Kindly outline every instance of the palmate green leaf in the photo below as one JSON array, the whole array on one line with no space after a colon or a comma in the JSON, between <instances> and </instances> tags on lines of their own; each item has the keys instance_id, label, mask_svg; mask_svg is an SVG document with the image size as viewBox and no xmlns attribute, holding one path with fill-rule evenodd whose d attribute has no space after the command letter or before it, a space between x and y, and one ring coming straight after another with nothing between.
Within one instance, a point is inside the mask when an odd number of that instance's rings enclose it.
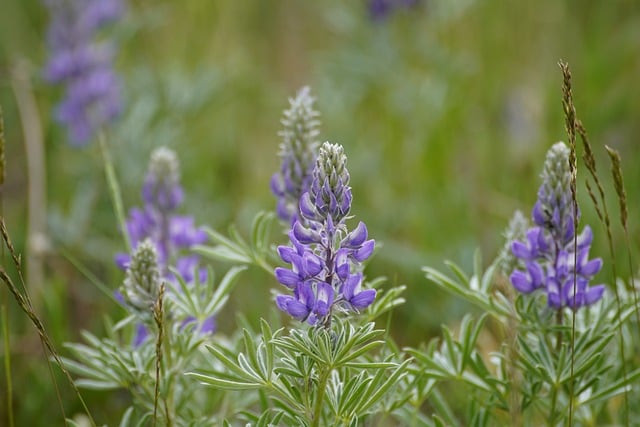
<instances>
[{"instance_id":1,"label":"palmate green leaf","mask_svg":"<svg viewBox=\"0 0 640 427\"><path fill-rule=\"evenodd\" d=\"M262 336L263 341L265 345L264 370L270 377L274 369L274 346L273 341L274 336L279 335L283 328L280 329L273 333L269 324L265 319L261 319L260 321Z\"/></svg>"},{"instance_id":2,"label":"palmate green leaf","mask_svg":"<svg viewBox=\"0 0 640 427\"><path fill-rule=\"evenodd\" d=\"M338 403L336 411L337 417L343 419L351 417L355 409L356 405L358 405L365 396L364 390L372 380L365 371L361 371L358 375L353 376L348 380L344 386L341 394L337 397Z\"/></svg>"},{"instance_id":3,"label":"palmate green leaf","mask_svg":"<svg viewBox=\"0 0 640 427\"><path fill-rule=\"evenodd\" d=\"M255 216L252 224L251 241L253 246L257 251L258 253L262 253L269 249L270 241L270 228L275 218L274 212L268 212L262 211Z\"/></svg>"},{"instance_id":4,"label":"palmate green leaf","mask_svg":"<svg viewBox=\"0 0 640 427\"><path fill-rule=\"evenodd\" d=\"M475 261L475 274L471 277L467 276L461 268L454 263L449 261L445 261L446 266L451 270L455 277L453 278L446 275L433 268L425 266L421 269L425 272L427 278L445 290L454 295L458 296L482 309L484 311L501 320L510 315L510 305L500 293L490 294L490 289L493 279L495 270L495 266L491 266L484 272L482 272L479 251L477 251Z\"/></svg>"},{"instance_id":5,"label":"palmate green leaf","mask_svg":"<svg viewBox=\"0 0 640 427\"><path fill-rule=\"evenodd\" d=\"M206 348L216 359L222 363L227 370L224 375L233 375L237 378L246 382L260 384L261 382L259 376L250 374L246 371L237 363L225 354L222 348L214 345L207 345ZM215 373L211 373L209 376L215 375ZM187 373L191 375L196 373Z\"/></svg>"},{"instance_id":6,"label":"palmate green leaf","mask_svg":"<svg viewBox=\"0 0 640 427\"><path fill-rule=\"evenodd\" d=\"M346 322L343 326L338 334L338 338L336 341L334 362L336 367L340 367L362 355L383 344L383 340L374 340L384 335L384 330L378 330L374 329L375 325L371 323L360 326L356 331L350 323Z\"/></svg>"},{"instance_id":7,"label":"palmate green leaf","mask_svg":"<svg viewBox=\"0 0 640 427\"><path fill-rule=\"evenodd\" d=\"M605 387L599 390L595 390L594 393L584 400L579 403L582 405L588 405L596 403L605 402L614 397L631 389L632 385L640 378L640 368L630 373L627 373L626 378L621 378Z\"/></svg>"},{"instance_id":8,"label":"palmate green leaf","mask_svg":"<svg viewBox=\"0 0 640 427\"><path fill-rule=\"evenodd\" d=\"M116 388L121 385L118 383L119 377L114 373L104 368L103 364L97 365L97 364L90 366L78 362L74 360L62 357L61 359L67 369L75 374L85 378L92 379L97 381L110 382L118 384Z\"/></svg>"},{"instance_id":9,"label":"palmate green leaf","mask_svg":"<svg viewBox=\"0 0 640 427\"><path fill-rule=\"evenodd\" d=\"M444 341L441 347L440 353L452 368L456 376L461 376L463 369L463 362L461 356L461 347L459 343L454 341L451 331L446 325L442 325L442 330Z\"/></svg>"},{"instance_id":10,"label":"palmate green leaf","mask_svg":"<svg viewBox=\"0 0 640 427\"><path fill-rule=\"evenodd\" d=\"M275 346L280 350L289 350L300 353L312 359L317 363L329 365L329 361L324 360L320 355L320 350L316 344L302 331L296 330L291 330L289 336L274 339L273 341Z\"/></svg>"},{"instance_id":11,"label":"palmate green leaf","mask_svg":"<svg viewBox=\"0 0 640 427\"><path fill-rule=\"evenodd\" d=\"M375 380L371 383L368 392L364 395L370 396L365 402L358 405L356 412L359 413L363 413L370 409L374 405L389 391L389 389L398 383L402 377L406 376L408 372L407 368L412 360L408 359L398 366L386 380L381 384L379 386Z\"/></svg>"},{"instance_id":12,"label":"palmate green leaf","mask_svg":"<svg viewBox=\"0 0 640 427\"><path fill-rule=\"evenodd\" d=\"M573 363L573 378L579 378L593 369L595 365L602 361L606 356L605 348L615 336L612 334L605 334L596 345L590 348L581 347L579 350L577 346ZM560 382L567 382L571 380L571 367L569 362L569 364L562 373ZM605 366L605 369L609 369L611 366Z\"/></svg>"},{"instance_id":13,"label":"palmate green leaf","mask_svg":"<svg viewBox=\"0 0 640 427\"><path fill-rule=\"evenodd\" d=\"M71 351L79 362L68 361L71 369L77 369L80 375L87 374L87 378L107 382L116 382L124 386L133 382L140 382L148 379L151 365L153 361L153 355L149 350L145 354L146 366L142 361L142 357L140 353L144 348L135 351L122 349L109 340L98 340L86 331L83 335L90 345L78 344L64 344Z\"/></svg>"},{"instance_id":14,"label":"palmate green leaf","mask_svg":"<svg viewBox=\"0 0 640 427\"><path fill-rule=\"evenodd\" d=\"M215 246L203 245L196 245L193 249L196 253L211 259L220 260L237 264L256 265L272 274L273 266L269 263L268 259L273 256L273 252L270 247L270 228L275 217L273 213L269 212L259 212L254 218L251 229L251 236L250 243L247 243L234 225L229 227L229 237L226 237L220 233L209 228L204 228L209 236L211 241L215 243Z\"/></svg>"},{"instance_id":15,"label":"palmate green leaf","mask_svg":"<svg viewBox=\"0 0 640 427\"><path fill-rule=\"evenodd\" d=\"M467 314L462 320L459 335L461 340L462 354L462 359L463 367L471 361L470 357L473 351L475 350L478 337L484 325L484 322L487 316L487 312L482 315L473 324L472 328L472 316Z\"/></svg>"},{"instance_id":16,"label":"palmate green leaf","mask_svg":"<svg viewBox=\"0 0 640 427\"><path fill-rule=\"evenodd\" d=\"M405 351L421 364L421 368L417 373L417 375L423 375L436 380L453 380L457 379L457 373L454 365L452 364L438 352L435 349L436 340L433 340L427 351L423 351L409 348Z\"/></svg>"},{"instance_id":17,"label":"palmate green leaf","mask_svg":"<svg viewBox=\"0 0 640 427\"><path fill-rule=\"evenodd\" d=\"M214 246L202 245L195 245L192 249L195 253L199 254L206 258L225 261L234 263L251 264L252 260L250 249L232 241L216 231L205 227L205 230L213 242L217 242L218 244Z\"/></svg>"},{"instance_id":18,"label":"palmate green leaf","mask_svg":"<svg viewBox=\"0 0 640 427\"><path fill-rule=\"evenodd\" d=\"M518 341L520 353L520 357L517 362L522 365L523 371L536 374L541 379L548 384L555 384L557 377L554 364L550 357L550 353L545 340L543 339L537 341L537 345L535 349L530 346L527 337L522 336L518 336Z\"/></svg>"}]
</instances>

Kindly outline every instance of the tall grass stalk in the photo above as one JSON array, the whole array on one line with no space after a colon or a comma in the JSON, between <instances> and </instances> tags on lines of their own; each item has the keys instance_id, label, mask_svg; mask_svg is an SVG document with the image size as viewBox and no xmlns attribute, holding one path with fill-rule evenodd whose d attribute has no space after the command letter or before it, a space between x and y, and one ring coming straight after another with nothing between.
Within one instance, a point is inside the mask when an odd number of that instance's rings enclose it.
<instances>
[{"instance_id":1,"label":"tall grass stalk","mask_svg":"<svg viewBox=\"0 0 640 427\"><path fill-rule=\"evenodd\" d=\"M618 151L606 146L605 147L611 161L611 171L614 181L614 185L619 202L620 222L623 228L624 232L630 278L631 280L631 289L633 296L637 324L640 325L640 312L637 291L635 287L635 283L631 250L627 219L628 217L626 193L621 166L621 160Z\"/></svg>"},{"instance_id":2,"label":"tall grass stalk","mask_svg":"<svg viewBox=\"0 0 640 427\"><path fill-rule=\"evenodd\" d=\"M11 84L13 89L22 125L26 156L28 185L27 248L27 279L32 289L33 307L39 307L44 280L43 263L43 256L48 245L46 226L47 214L46 185L46 169L42 125L36 102L29 79L29 71L27 62L19 62L12 72Z\"/></svg>"},{"instance_id":3,"label":"tall grass stalk","mask_svg":"<svg viewBox=\"0 0 640 427\"><path fill-rule=\"evenodd\" d=\"M8 316L6 310L6 294L2 292L1 318L3 333L4 355L4 364L6 379L6 386L8 426L14 427L13 404L13 393L11 369L10 337L8 327ZM5 148L4 129L4 120L2 107L0 105L0 215L4 215L3 202L3 193L2 191L6 174ZM5 263L5 248L3 244L0 248L0 259L3 266Z\"/></svg>"},{"instance_id":4,"label":"tall grass stalk","mask_svg":"<svg viewBox=\"0 0 640 427\"><path fill-rule=\"evenodd\" d=\"M8 326L8 318L5 305L3 304L1 308L1 318L3 333L4 357L4 364L6 379L6 395L7 401L8 427L14 427L13 402L13 392L11 370L11 361L10 340Z\"/></svg>"},{"instance_id":5,"label":"tall grass stalk","mask_svg":"<svg viewBox=\"0 0 640 427\"><path fill-rule=\"evenodd\" d=\"M97 426L79 390L66 367L44 327L43 323L35 311L31 302L21 271L22 269L21 258L16 251L9 236L5 223L4 218L0 216L0 232L5 245L9 252L25 293L20 292L4 268L0 268L0 279L7 287L22 310L28 317L36 329L46 354L48 352L60 368L74 390L93 427ZM55 382L55 376L51 378ZM46 360L51 363L49 359Z\"/></svg>"},{"instance_id":6,"label":"tall grass stalk","mask_svg":"<svg viewBox=\"0 0 640 427\"><path fill-rule=\"evenodd\" d=\"M598 217L603 224L606 232L612 275L612 282L618 310L620 310L620 299L619 290L616 285L617 281L617 268L616 257L611 228L611 222L609 214L603 186L599 178L597 171L597 165L589 139L586 130L581 121L577 121L577 130L583 144L584 149L583 160L588 171L597 188L599 201L587 179L585 182L588 193L592 201ZM618 344L621 357L626 361L625 354L624 339L621 321L618 324ZM625 424L629 426L629 413L628 390L624 392L625 409ZM636 311L636 318L640 324L638 310L637 297L634 292ZM622 367L623 378L627 379L627 371L626 364L623 362Z\"/></svg>"},{"instance_id":7,"label":"tall grass stalk","mask_svg":"<svg viewBox=\"0 0 640 427\"><path fill-rule=\"evenodd\" d=\"M568 64L562 60L558 63L563 75L562 95L563 93L562 101L565 117L565 123L570 149L569 164L571 175L570 185L572 197L572 203L574 223L574 248L577 248L577 242L579 223L577 197L577 171L576 148L576 113L572 97L571 74ZM572 314L571 343L571 377L574 378L576 314L573 309ZM572 380L570 384L569 401L568 425L572 425L573 407L574 382ZM574 269L573 276L573 295L576 295L577 287L577 269ZM577 265L577 258L578 250L574 251L574 265Z\"/></svg>"},{"instance_id":8,"label":"tall grass stalk","mask_svg":"<svg viewBox=\"0 0 640 427\"><path fill-rule=\"evenodd\" d=\"M104 164L106 176L111 198L120 229L127 248L132 249L131 244L126 225L126 216L125 216L120 188L112 161L108 149L104 131L100 131L98 134L98 138L100 149Z\"/></svg>"}]
</instances>

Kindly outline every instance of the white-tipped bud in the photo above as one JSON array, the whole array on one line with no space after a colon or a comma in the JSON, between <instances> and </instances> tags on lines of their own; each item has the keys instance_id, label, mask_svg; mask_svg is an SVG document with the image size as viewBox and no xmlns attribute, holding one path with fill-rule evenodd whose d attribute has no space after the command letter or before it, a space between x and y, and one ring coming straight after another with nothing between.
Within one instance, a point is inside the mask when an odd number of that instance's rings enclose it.
<instances>
[{"instance_id":1,"label":"white-tipped bud","mask_svg":"<svg viewBox=\"0 0 640 427\"><path fill-rule=\"evenodd\" d=\"M150 314L153 306L157 298L161 281L158 260L158 255L155 247L151 241L147 239L139 244L132 255L130 264L127 270L122 288L122 294L125 301L129 306L142 314Z\"/></svg>"}]
</instances>

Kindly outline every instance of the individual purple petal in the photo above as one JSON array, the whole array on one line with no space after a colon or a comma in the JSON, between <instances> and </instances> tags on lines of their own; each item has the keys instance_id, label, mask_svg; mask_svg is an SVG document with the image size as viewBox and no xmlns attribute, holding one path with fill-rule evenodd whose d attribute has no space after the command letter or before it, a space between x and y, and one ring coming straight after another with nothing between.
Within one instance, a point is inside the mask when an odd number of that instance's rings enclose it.
<instances>
[{"instance_id":1,"label":"individual purple petal","mask_svg":"<svg viewBox=\"0 0 640 427\"><path fill-rule=\"evenodd\" d=\"M531 279L531 283L534 288L537 288L543 286L544 272L542 268L538 263L534 261L526 262L526 267L528 272Z\"/></svg>"},{"instance_id":2,"label":"individual purple petal","mask_svg":"<svg viewBox=\"0 0 640 427\"><path fill-rule=\"evenodd\" d=\"M311 252L306 252L302 257L304 264L304 271L310 276L316 276L322 271L324 266L322 260Z\"/></svg>"},{"instance_id":3,"label":"individual purple petal","mask_svg":"<svg viewBox=\"0 0 640 427\"><path fill-rule=\"evenodd\" d=\"M316 218L316 208L314 204L311 199L309 192L305 192L302 196L299 203L299 208L302 215L306 218L312 220Z\"/></svg>"},{"instance_id":4,"label":"individual purple petal","mask_svg":"<svg viewBox=\"0 0 640 427\"><path fill-rule=\"evenodd\" d=\"M558 309L562 307L562 301L559 294L557 293L548 293L547 300L547 305L552 308Z\"/></svg>"},{"instance_id":5,"label":"individual purple petal","mask_svg":"<svg viewBox=\"0 0 640 427\"><path fill-rule=\"evenodd\" d=\"M361 221L356 228L352 231L345 237L341 243L341 247L356 249L364 243L367 238L368 232L365 224Z\"/></svg>"},{"instance_id":6,"label":"individual purple petal","mask_svg":"<svg viewBox=\"0 0 640 427\"><path fill-rule=\"evenodd\" d=\"M279 308L295 318L302 321L308 317L310 310L307 305L296 300L294 297L286 295L280 295L276 297L276 303Z\"/></svg>"},{"instance_id":7,"label":"individual purple petal","mask_svg":"<svg viewBox=\"0 0 640 427\"><path fill-rule=\"evenodd\" d=\"M363 243L362 247L353 252L352 257L359 262L363 262L371 256L375 247L375 241L372 239Z\"/></svg>"},{"instance_id":8,"label":"individual purple petal","mask_svg":"<svg viewBox=\"0 0 640 427\"><path fill-rule=\"evenodd\" d=\"M352 297L349 301L351 305L357 309L361 310L367 308L375 300L376 294L376 290L372 289L368 289L360 292Z\"/></svg>"},{"instance_id":9,"label":"individual purple petal","mask_svg":"<svg viewBox=\"0 0 640 427\"><path fill-rule=\"evenodd\" d=\"M595 303L601 299L604 293L605 289L605 285L597 285L593 286L590 286L587 290L584 295L584 305L590 305Z\"/></svg>"},{"instance_id":10,"label":"individual purple petal","mask_svg":"<svg viewBox=\"0 0 640 427\"><path fill-rule=\"evenodd\" d=\"M341 280L345 280L348 278L350 271L350 266L348 258L349 252L348 248L342 248L337 251L335 259L336 273Z\"/></svg>"},{"instance_id":11,"label":"individual purple petal","mask_svg":"<svg viewBox=\"0 0 640 427\"><path fill-rule=\"evenodd\" d=\"M350 276L345 282L343 286L341 291L345 299L349 301L353 298L353 296L357 294L360 288L363 277L362 273L357 273Z\"/></svg>"},{"instance_id":12,"label":"individual purple petal","mask_svg":"<svg viewBox=\"0 0 640 427\"><path fill-rule=\"evenodd\" d=\"M532 218L535 224L536 224L541 227L545 227L547 224L548 219L549 221L548 215L544 212L541 204L539 200L535 203L533 210L532 211Z\"/></svg>"},{"instance_id":13,"label":"individual purple petal","mask_svg":"<svg viewBox=\"0 0 640 427\"><path fill-rule=\"evenodd\" d=\"M295 254L296 257L297 255L296 251L291 247L287 246L280 245L282 246L278 246L277 250L280 257L284 262L291 264L292 262L292 258Z\"/></svg>"},{"instance_id":14,"label":"individual purple petal","mask_svg":"<svg viewBox=\"0 0 640 427\"><path fill-rule=\"evenodd\" d=\"M340 213L342 217L346 216L349 212L351 207L352 201L352 192L350 187L346 187L346 188L343 194L342 200L340 206Z\"/></svg>"},{"instance_id":15,"label":"individual purple petal","mask_svg":"<svg viewBox=\"0 0 640 427\"><path fill-rule=\"evenodd\" d=\"M573 309L579 308L585 305L585 293L588 287L588 280L581 278L577 278L576 282L573 278L568 278L564 285L563 290L563 296L567 306Z\"/></svg>"},{"instance_id":16,"label":"individual purple petal","mask_svg":"<svg viewBox=\"0 0 640 427\"><path fill-rule=\"evenodd\" d=\"M510 277L510 280L513 286L520 292L527 294L533 292L536 288L527 274L518 270L514 270Z\"/></svg>"},{"instance_id":17,"label":"individual purple petal","mask_svg":"<svg viewBox=\"0 0 640 427\"><path fill-rule=\"evenodd\" d=\"M596 274L601 270L602 266L602 259L597 258L587 262L583 264L578 266L578 274L582 275L586 277L590 277Z\"/></svg>"},{"instance_id":18,"label":"individual purple petal","mask_svg":"<svg viewBox=\"0 0 640 427\"><path fill-rule=\"evenodd\" d=\"M583 230L578 237L578 245L577 243L578 250L582 250L582 249L590 247L591 244L593 239L593 234L591 228L587 225L586 225Z\"/></svg>"},{"instance_id":19,"label":"individual purple petal","mask_svg":"<svg viewBox=\"0 0 640 427\"><path fill-rule=\"evenodd\" d=\"M531 251L528 246L523 243L519 241L513 241L511 245L511 249L514 256L521 259L526 260L532 258L531 253Z\"/></svg>"},{"instance_id":20,"label":"individual purple petal","mask_svg":"<svg viewBox=\"0 0 640 427\"><path fill-rule=\"evenodd\" d=\"M332 304L334 299L334 291L333 287L329 284L325 282L319 282L317 285L317 295L315 307L314 311L319 317L323 317L327 315Z\"/></svg>"},{"instance_id":21,"label":"individual purple petal","mask_svg":"<svg viewBox=\"0 0 640 427\"><path fill-rule=\"evenodd\" d=\"M310 229L303 226L297 221L292 228L293 233L296 238L300 243L305 244L316 243L320 241L320 237L318 233Z\"/></svg>"},{"instance_id":22,"label":"individual purple petal","mask_svg":"<svg viewBox=\"0 0 640 427\"><path fill-rule=\"evenodd\" d=\"M282 284L286 286L293 290L300 281L299 275L295 273L290 270L280 267L275 268L275 274L278 281Z\"/></svg>"}]
</instances>

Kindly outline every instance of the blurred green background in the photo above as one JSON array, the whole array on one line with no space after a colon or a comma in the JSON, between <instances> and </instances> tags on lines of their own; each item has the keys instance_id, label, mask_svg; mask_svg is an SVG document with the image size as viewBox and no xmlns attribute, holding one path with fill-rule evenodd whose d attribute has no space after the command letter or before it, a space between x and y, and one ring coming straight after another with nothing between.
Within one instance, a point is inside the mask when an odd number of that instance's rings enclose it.
<instances>
[{"instance_id":1,"label":"blurred green background","mask_svg":"<svg viewBox=\"0 0 640 427\"><path fill-rule=\"evenodd\" d=\"M391 328L400 345L417 345L436 334L441 323L455 323L469 307L447 297L422 277L422 265L442 266L443 259L452 259L470 271L474 250L481 248L486 265L503 245L501 234L515 208L528 214L535 200L545 152L556 140L566 140L561 102L561 74L556 62L563 58L572 67L576 108L589 133L608 192L612 217L618 213L604 143L621 151L629 201L632 247L639 243L636 197L640 188L639 148L640 122L640 3L636 1L524 1L424 0L375 21L366 1L165 1L129 0L126 18L102 36L115 38L119 49L116 66L125 84L126 111L107 136L127 208L140 205L140 188L151 148L165 144L179 152L187 197L183 212L193 214L198 222L222 231L235 222L245 235L256 212L276 206L269 189L269 176L279 168L277 154L281 113L299 87L310 84L322 116L321 138L345 145L354 195L353 212L382 246L366 271L369 276L385 275L391 284L407 284L407 303L392 316ZM2 211L19 252L25 252L28 181L22 119L16 104L16 80L30 81L44 133L46 156L46 209L49 243L42 253L44 280L31 286L46 327L60 349L64 341L77 341L82 328L101 334L104 315L120 316L124 313L68 260L71 255L114 290L123 278L113 264L113 254L125 247L118 234L97 143L78 150L67 145L65 131L52 120L52 110L62 91L43 82L41 69L47 57L45 38L48 13L38 0L4 0L0 9L0 104L4 108L8 177L2 189ZM17 426L63 424L53 384L36 334L5 289L1 291L0 305L7 307ZM247 273L220 321L222 332L233 330L238 303L253 322L267 311L276 281L256 269ZM127 396L86 392L95 419L114 424ZM592 224L596 234L593 255L607 257L606 241L584 188L585 172L581 169L579 187L584 221ZM67 384L55 373L68 417L80 409ZM5 370L0 373L0 426L6 421ZM621 230L616 226L613 233L619 253L624 248ZM612 270L608 266L598 279L610 282ZM625 263L619 263L619 275L629 276ZM275 229L274 239L285 241Z\"/></svg>"}]
</instances>

